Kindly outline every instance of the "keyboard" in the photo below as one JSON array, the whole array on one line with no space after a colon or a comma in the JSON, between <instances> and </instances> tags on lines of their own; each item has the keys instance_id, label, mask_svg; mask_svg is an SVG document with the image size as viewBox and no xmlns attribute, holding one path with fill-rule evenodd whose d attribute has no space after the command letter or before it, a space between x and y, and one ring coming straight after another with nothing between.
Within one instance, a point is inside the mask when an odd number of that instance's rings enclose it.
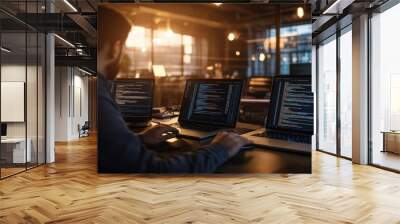
<instances>
[{"instance_id":1,"label":"keyboard","mask_svg":"<svg viewBox=\"0 0 400 224\"><path fill-rule=\"evenodd\" d=\"M311 136L305 135L301 135L286 133L275 131L263 131L265 132L258 133L253 136L261 137L265 137L270 138L283 140L310 144L311 142Z\"/></svg>"},{"instance_id":2,"label":"keyboard","mask_svg":"<svg viewBox=\"0 0 400 224\"><path fill-rule=\"evenodd\" d=\"M209 126L192 125L185 125L183 126L177 123L173 124L171 126L176 128L180 128L196 130L201 131L209 132L219 130L220 128Z\"/></svg>"}]
</instances>

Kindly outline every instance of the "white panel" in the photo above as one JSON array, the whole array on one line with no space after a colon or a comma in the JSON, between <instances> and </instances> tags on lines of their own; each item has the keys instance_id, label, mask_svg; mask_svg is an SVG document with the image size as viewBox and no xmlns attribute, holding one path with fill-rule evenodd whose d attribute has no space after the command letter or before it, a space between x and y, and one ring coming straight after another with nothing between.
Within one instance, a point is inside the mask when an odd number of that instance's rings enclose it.
<instances>
[{"instance_id":1,"label":"white panel","mask_svg":"<svg viewBox=\"0 0 400 224\"><path fill-rule=\"evenodd\" d=\"M24 86L24 82L1 82L1 122L24 122Z\"/></svg>"}]
</instances>

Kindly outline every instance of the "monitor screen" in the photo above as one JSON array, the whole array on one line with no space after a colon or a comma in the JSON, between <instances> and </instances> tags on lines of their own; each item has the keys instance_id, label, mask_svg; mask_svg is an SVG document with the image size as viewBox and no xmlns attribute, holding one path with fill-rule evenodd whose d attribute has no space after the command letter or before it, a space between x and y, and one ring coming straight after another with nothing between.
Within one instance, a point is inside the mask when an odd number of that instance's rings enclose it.
<instances>
[{"instance_id":1,"label":"monitor screen","mask_svg":"<svg viewBox=\"0 0 400 224\"><path fill-rule=\"evenodd\" d=\"M314 101L311 83L311 76L288 76L286 77L278 77L274 78L271 98L270 107L265 128L272 130L280 130L305 134L306 135L313 135L313 121Z\"/></svg>"},{"instance_id":2,"label":"monitor screen","mask_svg":"<svg viewBox=\"0 0 400 224\"><path fill-rule=\"evenodd\" d=\"M180 123L186 123L209 124L227 127L234 127L236 123L242 91L242 80L212 79L207 80L188 80L186 86L182 102L179 120Z\"/></svg>"},{"instance_id":3,"label":"monitor screen","mask_svg":"<svg viewBox=\"0 0 400 224\"><path fill-rule=\"evenodd\" d=\"M153 103L153 99L154 79L127 79L125 80L118 80L114 81L113 90L113 95L116 102L126 122L133 122L145 120L151 118L152 114Z\"/></svg>"},{"instance_id":4,"label":"monitor screen","mask_svg":"<svg viewBox=\"0 0 400 224\"><path fill-rule=\"evenodd\" d=\"M7 124L5 123L1 123L1 136L7 136Z\"/></svg>"},{"instance_id":5,"label":"monitor screen","mask_svg":"<svg viewBox=\"0 0 400 224\"><path fill-rule=\"evenodd\" d=\"M163 77L167 76L166 71L164 65L153 65L152 67L154 76L157 77Z\"/></svg>"}]
</instances>

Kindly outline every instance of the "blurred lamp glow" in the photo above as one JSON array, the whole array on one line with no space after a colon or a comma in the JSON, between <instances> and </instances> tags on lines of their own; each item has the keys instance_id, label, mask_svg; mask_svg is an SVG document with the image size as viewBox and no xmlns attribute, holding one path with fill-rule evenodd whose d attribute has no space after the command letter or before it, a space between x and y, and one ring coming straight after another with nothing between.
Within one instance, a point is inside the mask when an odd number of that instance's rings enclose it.
<instances>
[{"instance_id":1,"label":"blurred lamp glow","mask_svg":"<svg viewBox=\"0 0 400 224\"><path fill-rule=\"evenodd\" d=\"M232 32L230 32L227 37L228 40L231 41L235 40L236 39L236 35Z\"/></svg>"},{"instance_id":2,"label":"blurred lamp glow","mask_svg":"<svg viewBox=\"0 0 400 224\"><path fill-rule=\"evenodd\" d=\"M299 18L303 18L304 16L304 11L303 7L298 7L297 10L297 15Z\"/></svg>"},{"instance_id":3,"label":"blurred lamp glow","mask_svg":"<svg viewBox=\"0 0 400 224\"><path fill-rule=\"evenodd\" d=\"M163 77L167 76L166 73L165 67L162 65L154 65L152 66L153 70L154 76L159 77Z\"/></svg>"},{"instance_id":4,"label":"blurred lamp glow","mask_svg":"<svg viewBox=\"0 0 400 224\"><path fill-rule=\"evenodd\" d=\"M145 33L145 28L140 26L133 26L130 31L128 35L127 39L125 43L126 47L131 48L135 47L142 48L144 47L146 43L145 38L146 38Z\"/></svg>"},{"instance_id":5,"label":"blurred lamp glow","mask_svg":"<svg viewBox=\"0 0 400 224\"><path fill-rule=\"evenodd\" d=\"M265 54L264 53L260 53L259 57L259 61L264 61L265 59Z\"/></svg>"}]
</instances>

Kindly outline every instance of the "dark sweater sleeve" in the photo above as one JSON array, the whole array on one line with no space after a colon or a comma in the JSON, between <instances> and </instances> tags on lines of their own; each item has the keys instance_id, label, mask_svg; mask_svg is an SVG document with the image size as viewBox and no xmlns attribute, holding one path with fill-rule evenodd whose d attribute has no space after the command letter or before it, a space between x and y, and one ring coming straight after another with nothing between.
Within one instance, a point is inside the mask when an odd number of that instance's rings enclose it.
<instances>
[{"instance_id":1,"label":"dark sweater sleeve","mask_svg":"<svg viewBox=\"0 0 400 224\"><path fill-rule=\"evenodd\" d=\"M215 171L217 167L224 163L228 158L228 150L221 145L208 145L191 154L172 155L165 158L160 156L155 152L146 149L140 137L131 132L125 123L115 103L112 99L109 93L105 83L98 83L98 90L98 171L102 173L196 173L210 173ZM99 82L106 82L104 80L99 79Z\"/></svg>"}]
</instances>

